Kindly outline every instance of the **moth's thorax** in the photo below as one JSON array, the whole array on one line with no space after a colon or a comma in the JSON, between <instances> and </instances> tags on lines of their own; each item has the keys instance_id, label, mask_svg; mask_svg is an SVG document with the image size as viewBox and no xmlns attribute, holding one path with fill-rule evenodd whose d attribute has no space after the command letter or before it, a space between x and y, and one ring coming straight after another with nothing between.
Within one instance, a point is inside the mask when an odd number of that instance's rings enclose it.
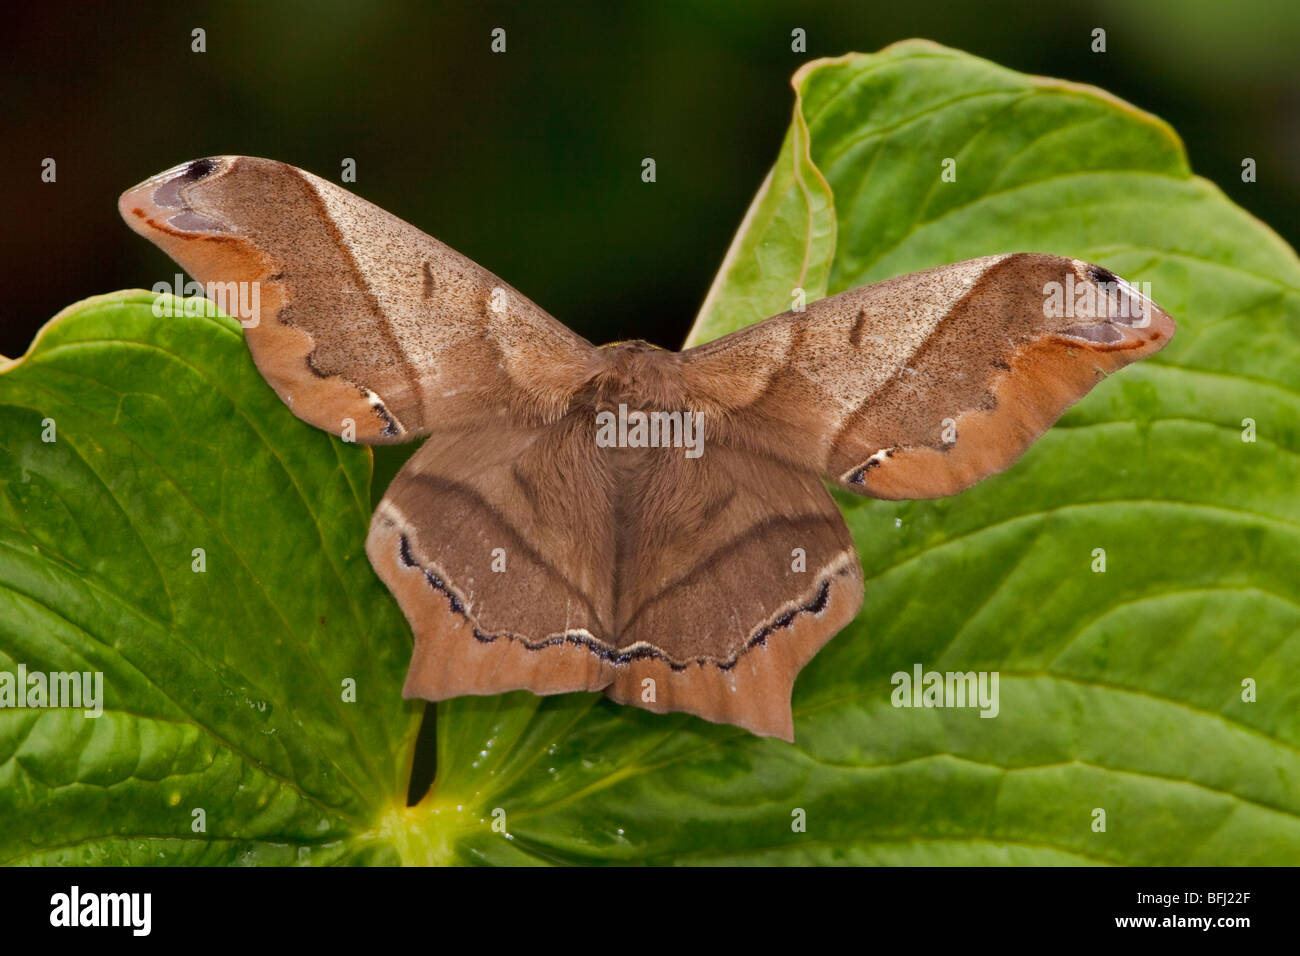
<instances>
[{"instance_id":1,"label":"moth's thorax","mask_svg":"<svg viewBox=\"0 0 1300 956\"><path fill-rule=\"evenodd\" d=\"M624 405L633 408L682 408L685 396L679 369L680 353L665 350L641 339L608 344L597 349L597 367L589 382L586 399L599 410Z\"/></svg>"}]
</instances>

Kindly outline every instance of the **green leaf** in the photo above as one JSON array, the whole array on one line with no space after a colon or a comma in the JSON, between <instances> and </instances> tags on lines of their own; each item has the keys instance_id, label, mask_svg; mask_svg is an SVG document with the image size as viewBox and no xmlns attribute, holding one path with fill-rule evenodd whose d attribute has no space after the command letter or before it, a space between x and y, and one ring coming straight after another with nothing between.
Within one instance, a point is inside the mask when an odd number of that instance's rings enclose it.
<instances>
[{"instance_id":1,"label":"green leaf","mask_svg":"<svg viewBox=\"0 0 1300 956\"><path fill-rule=\"evenodd\" d=\"M795 75L796 115L776 165L749 212L689 340L697 344L789 308L793 286L830 293L937 265L1000 252L1035 251L1082 257L1144 282L1181 325L1169 349L1100 385L1011 470L951 500L882 503L840 496L868 579L863 613L808 666L795 685L796 743L792 746L685 718L656 718L585 697L458 699L439 708L440 770L434 801L507 811L510 841L476 828L454 842L465 859L711 863L761 862L1246 864L1300 860L1300 458L1300 265L1287 245L1190 171L1181 145L1167 125L1097 90L1022 75L931 43L911 42L876 53L814 62ZM929 671L1000 671L1000 715L982 720L975 709L902 709L891 706L892 675L920 664ZM833 198L833 224L812 199L825 182ZM1258 702L1242 702L1243 679L1256 681ZM944 158L956 159L956 182L940 180ZM1259 440L1242 442L1244 418L1255 419ZM1106 572L1092 572L1096 548L1106 549ZM806 811L806 833L793 832L795 809ZM1096 808L1106 811L1106 832L1092 831Z\"/></svg>"},{"instance_id":2,"label":"green leaf","mask_svg":"<svg viewBox=\"0 0 1300 956\"><path fill-rule=\"evenodd\" d=\"M266 386L249 359L238 323L224 317L155 317L148 293L121 293L81 302L50 322L29 354L0 375L0 672L102 672L102 717L87 719L79 709L0 709L0 862L37 864L254 863L397 859L392 844L373 833L404 806L411 745L420 710L399 698L407 653L400 640L405 623L368 565L363 546L369 515L369 453L301 425ZM344 701L344 680L355 681L355 703Z\"/></svg>"},{"instance_id":3,"label":"green leaf","mask_svg":"<svg viewBox=\"0 0 1300 956\"><path fill-rule=\"evenodd\" d=\"M369 456L298 423L260 380L230 319L155 318L143 293L92 299L52 322L27 358L0 375L0 670L103 670L106 715L94 721L68 711L0 710L0 860L30 862L906 863L1294 864L1300 847L1300 264L1286 244L1190 172L1180 142L1164 124L1096 90L1025 76L932 43L907 42L877 53L812 62L795 75L795 116L774 168L746 217L690 338L699 343L788 308L798 287L809 299L914 270L996 252L1045 251L1094 260L1150 288L1181 325L1170 348L1099 385L1010 470L955 498L919 503L840 498L868 579L864 612L807 667L796 684L794 746L680 715L656 716L588 695L461 698L437 706L437 780L417 808L403 807L418 709L398 699L411 636L362 552L372 494ZM924 669L1000 673L1000 711L894 708L892 676ZM207 834L191 832L192 808L207 809ZM207 572L191 572L192 548L206 547ZM343 678L357 679L358 702L341 702ZM44 418L56 419L58 442L40 441ZM956 181L941 180L944 159L955 159Z\"/></svg>"}]
</instances>

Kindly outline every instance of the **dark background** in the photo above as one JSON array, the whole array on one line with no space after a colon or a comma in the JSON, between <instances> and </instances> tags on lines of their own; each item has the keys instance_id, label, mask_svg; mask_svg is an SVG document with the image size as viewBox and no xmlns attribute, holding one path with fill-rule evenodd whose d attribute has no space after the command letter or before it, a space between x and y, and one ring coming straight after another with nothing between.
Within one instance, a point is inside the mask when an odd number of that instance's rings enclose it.
<instances>
[{"instance_id":1,"label":"dark background","mask_svg":"<svg viewBox=\"0 0 1300 956\"><path fill-rule=\"evenodd\" d=\"M5 135L0 142L0 203L5 215L0 354L21 355L35 330L61 307L91 294L171 280L171 262L119 221L114 201L123 189L178 162L222 152L278 158L338 182L342 158L357 159L356 191L483 264L595 342L638 336L672 348L681 342L752 196L777 152L792 109L789 75L804 61L921 35L1018 69L1096 84L1170 121L1186 141L1193 167L1295 244L1300 240L1300 100L1296 80L1300 4L1287 0L976 4L927 0L880 3L683 2L527 4L378 2L317 2L110 5L49 3L7 10L0 44ZM1258 183L1242 184L1239 165L1246 155L1258 161ZM1091 30L1106 28L1108 53L1091 53ZM807 54L791 53L791 29L807 30ZM507 53L490 53L490 31L507 30ZM57 183L39 180L44 157L57 159ZM641 182L641 159L656 159L658 182ZM206 29L207 53L190 52L193 28Z\"/></svg>"}]
</instances>

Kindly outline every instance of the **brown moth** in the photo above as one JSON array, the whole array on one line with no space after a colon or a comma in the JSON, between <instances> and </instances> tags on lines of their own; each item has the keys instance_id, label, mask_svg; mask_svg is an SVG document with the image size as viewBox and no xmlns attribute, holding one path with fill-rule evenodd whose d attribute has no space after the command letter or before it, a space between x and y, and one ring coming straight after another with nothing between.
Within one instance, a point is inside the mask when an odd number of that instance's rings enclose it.
<instances>
[{"instance_id":1,"label":"brown moth","mask_svg":"<svg viewBox=\"0 0 1300 956\"><path fill-rule=\"evenodd\" d=\"M1176 328L1169 316L1133 287L1085 261L1040 254L995 254L846 291L678 354L635 340L595 348L485 269L401 220L309 172L267 159L223 155L178 166L124 193L119 208L126 221L204 283L250 283L260 290L260 316L245 323L248 346L261 373L299 418L336 435L378 445L430 435L393 481L373 518L366 546L370 561L403 608L416 642L403 694L431 700L525 689L541 694L591 690L656 712L679 711L792 740L791 690L799 670L860 610L864 581L848 530L823 480L862 495L893 499L951 495L1011 465L1039 435L1104 376L1165 346ZM659 421L659 437L679 438L690 421L703 428L701 451L634 442L637 412Z\"/></svg>"}]
</instances>

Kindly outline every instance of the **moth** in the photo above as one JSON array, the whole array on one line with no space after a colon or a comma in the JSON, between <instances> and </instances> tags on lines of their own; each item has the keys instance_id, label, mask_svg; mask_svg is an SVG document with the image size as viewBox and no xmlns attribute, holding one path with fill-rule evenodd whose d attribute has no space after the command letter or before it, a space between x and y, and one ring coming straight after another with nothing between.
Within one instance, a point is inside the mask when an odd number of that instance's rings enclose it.
<instances>
[{"instance_id":1,"label":"moth","mask_svg":"<svg viewBox=\"0 0 1300 956\"><path fill-rule=\"evenodd\" d=\"M374 514L366 543L369 560L402 608L415 637L404 696L431 700L525 689L540 695L591 690L655 712L679 711L792 741L791 693L798 671L859 612L864 580L849 532L825 484L883 499L945 497L1010 466L1063 412L1108 374L1163 347L1176 330L1171 318L1138 289L1098 266L1049 254L994 255L906 275L831 296L680 353L632 340L595 347L487 270L405 222L320 177L269 159L222 155L177 166L124 193L118 205L125 221L203 283L251 283L260 291L257 322L246 321L246 341L261 373L298 418L336 435L375 445L428 437L396 476ZM645 440L636 413L672 440L678 419L701 428L699 454Z\"/></svg>"}]
</instances>

